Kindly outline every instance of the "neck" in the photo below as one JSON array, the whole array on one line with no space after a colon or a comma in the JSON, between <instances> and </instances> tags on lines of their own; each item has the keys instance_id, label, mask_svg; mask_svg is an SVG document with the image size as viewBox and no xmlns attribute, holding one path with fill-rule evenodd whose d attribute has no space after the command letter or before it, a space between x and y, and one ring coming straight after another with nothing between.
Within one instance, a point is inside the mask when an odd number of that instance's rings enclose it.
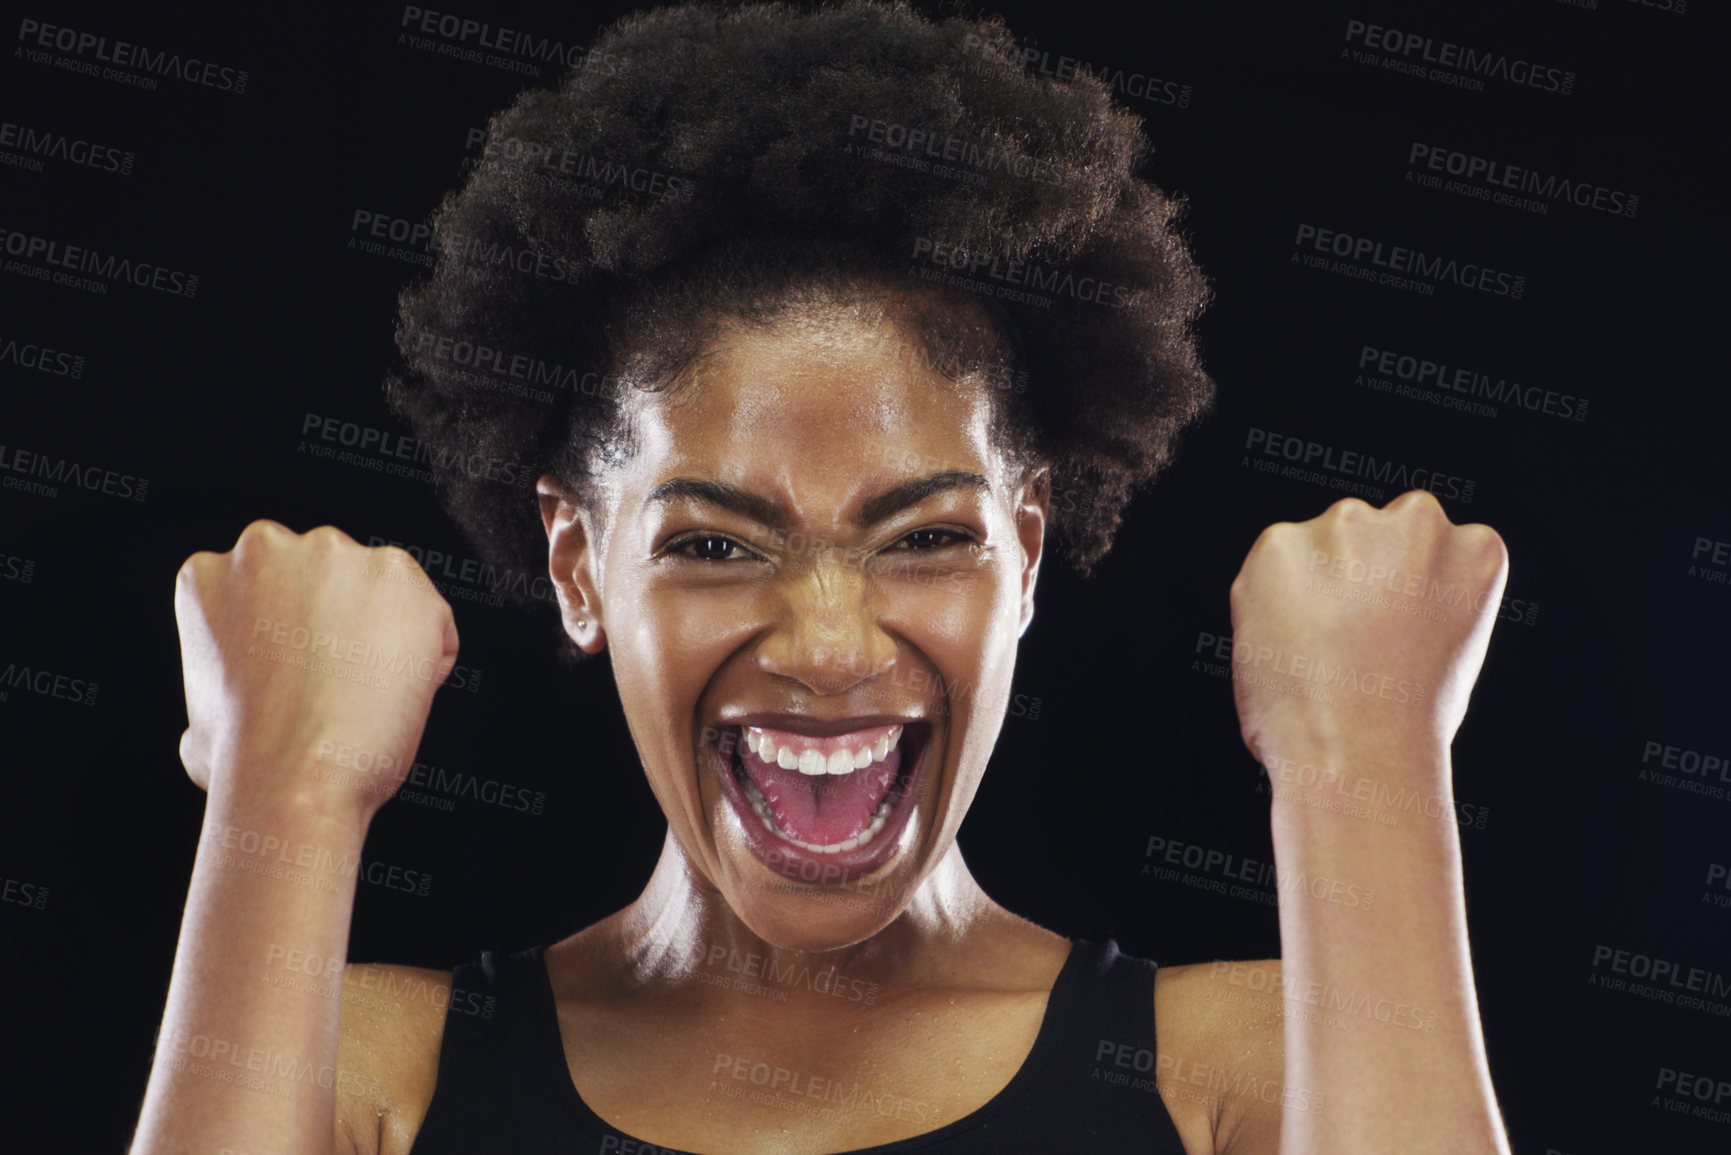
<instances>
[{"instance_id":1,"label":"neck","mask_svg":"<svg viewBox=\"0 0 1731 1155\"><path fill-rule=\"evenodd\" d=\"M925 983L957 973L958 950L1010 915L985 893L971 874L954 842L918 885L905 908L877 932L833 948L797 950L775 944L752 930L730 907L721 891L697 872L670 831L655 869L641 896L611 919L613 935L638 983L676 981L708 973L762 973L796 963L804 972L833 974L886 987Z\"/></svg>"}]
</instances>

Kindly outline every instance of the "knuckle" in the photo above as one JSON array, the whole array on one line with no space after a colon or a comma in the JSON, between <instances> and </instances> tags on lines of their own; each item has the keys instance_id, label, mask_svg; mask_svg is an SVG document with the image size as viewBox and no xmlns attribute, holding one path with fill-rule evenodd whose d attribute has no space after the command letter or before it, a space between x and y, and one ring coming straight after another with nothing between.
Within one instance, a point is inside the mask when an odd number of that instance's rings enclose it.
<instances>
[{"instance_id":1,"label":"knuckle","mask_svg":"<svg viewBox=\"0 0 1731 1155\"><path fill-rule=\"evenodd\" d=\"M1293 530L1297 528L1295 523L1284 521L1280 521L1268 525L1261 531L1253 544L1253 549L1286 537L1291 534Z\"/></svg>"},{"instance_id":2,"label":"knuckle","mask_svg":"<svg viewBox=\"0 0 1731 1155\"><path fill-rule=\"evenodd\" d=\"M1339 521L1357 521L1377 512L1375 508L1361 498L1349 496L1334 502L1321 516L1325 518L1331 517Z\"/></svg>"},{"instance_id":3,"label":"knuckle","mask_svg":"<svg viewBox=\"0 0 1731 1155\"><path fill-rule=\"evenodd\" d=\"M175 581L177 588L185 586L196 586L202 570L206 568L216 556L209 551L196 551L185 559L176 572Z\"/></svg>"},{"instance_id":4,"label":"knuckle","mask_svg":"<svg viewBox=\"0 0 1731 1155\"><path fill-rule=\"evenodd\" d=\"M1405 506L1432 520L1447 523L1446 511L1434 493L1425 489L1414 489L1401 496L1397 501L1404 502Z\"/></svg>"},{"instance_id":5,"label":"knuckle","mask_svg":"<svg viewBox=\"0 0 1731 1155\"><path fill-rule=\"evenodd\" d=\"M371 547L376 558L387 564L398 566L418 564L412 555L405 549L399 546L390 544L380 546Z\"/></svg>"},{"instance_id":6,"label":"knuckle","mask_svg":"<svg viewBox=\"0 0 1731 1155\"><path fill-rule=\"evenodd\" d=\"M270 557L286 542L294 540L295 535L283 525L268 519L258 519L247 524L242 530L228 554L233 561L246 566L258 565L260 559Z\"/></svg>"},{"instance_id":7,"label":"knuckle","mask_svg":"<svg viewBox=\"0 0 1731 1155\"><path fill-rule=\"evenodd\" d=\"M1508 552L1506 544L1499 533L1488 525L1481 523L1471 523L1456 527L1459 539L1470 548L1503 560L1507 560Z\"/></svg>"},{"instance_id":8,"label":"knuckle","mask_svg":"<svg viewBox=\"0 0 1731 1155\"><path fill-rule=\"evenodd\" d=\"M252 520L242 530L237 539L237 546L271 540L286 534L293 536L291 530L270 518Z\"/></svg>"}]
</instances>

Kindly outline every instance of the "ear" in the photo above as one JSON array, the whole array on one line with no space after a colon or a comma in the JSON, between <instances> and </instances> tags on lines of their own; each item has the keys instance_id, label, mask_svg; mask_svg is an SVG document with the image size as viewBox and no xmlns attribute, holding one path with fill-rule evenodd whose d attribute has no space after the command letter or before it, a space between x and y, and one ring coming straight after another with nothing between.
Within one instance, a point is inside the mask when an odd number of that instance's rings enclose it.
<instances>
[{"instance_id":1,"label":"ear","mask_svg":"<svg viewBox=\"0 0 1731 1155\"><path fill-rule=\"evenodd\" d=\"M598 562L594 521L589 511L575 501L551 473L539 478L536 491L549 544L549 575L556 591L565 630L576 645L592 656L606 647L596 570Z\"/></svg>"},{"instance_id":2,"label":"ear","mask_svg":"<svg viewBox=\"0 0 1731 1155\"><path fill-rule=\"evenodd\" d=\"M1034 617L1034 594L1043 548L1045 526L1049 514L1050 482L1048 467L1042 466L1025 474L1017 495L1015 515L1017 534L1023 557L1021 610L1019 636L1024 636Z\"/></svg>"}]
</instances>

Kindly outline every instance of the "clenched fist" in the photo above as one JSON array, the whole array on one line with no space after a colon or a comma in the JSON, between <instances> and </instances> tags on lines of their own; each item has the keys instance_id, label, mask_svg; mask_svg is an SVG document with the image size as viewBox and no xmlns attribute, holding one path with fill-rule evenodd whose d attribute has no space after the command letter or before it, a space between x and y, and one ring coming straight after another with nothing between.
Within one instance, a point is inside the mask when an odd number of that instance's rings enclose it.
<instances>
[{"instance_id":1,"label":"clenched fist","mask_svg":"<svg viewBox=\"0 0 1731 1155\"><path fill-rule=\"evenodd\" d=\"M1431 493L1414 489L1379 510L1356 498L1343 499L1309 522L1272 524L1257 538L1231 587L1234 692L1243 740L1259 762L1324 758L1344 754L1385 765L1444 757L1464 714L1492 632L1508 572L1508 552L1497 532L1482 524L1454 525Z\"/></svg>"},{"instance_id":2,"label":"clenched fist","mask_svg":"<svg viewBox=\"0 0 1731 1155\"><path fill-rule=\"evenodd\" d=\"M191 779L214 796L219 790L256 802L312 807L322 814L365 823L402 783L419 743L435 692L455 665L459 644L451 609L407 552L393 547L367 548L328 525L298 535L274 521L260 520L247 525L231 551L193 553L177 573L175 595L189 723L180 743L181 758Z\"/></svg>"}]
</instances>

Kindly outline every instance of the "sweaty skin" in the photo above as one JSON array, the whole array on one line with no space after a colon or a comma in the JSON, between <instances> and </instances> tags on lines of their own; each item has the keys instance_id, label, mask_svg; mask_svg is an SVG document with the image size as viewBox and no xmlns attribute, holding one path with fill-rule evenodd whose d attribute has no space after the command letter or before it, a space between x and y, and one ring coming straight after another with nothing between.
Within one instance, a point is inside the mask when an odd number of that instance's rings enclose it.
<instances>
[{"instance_id":1,"label":"sweaty skin","mask_svg":"<svg viewBox=\"0 0 1731 1155\"><path fill-rule=\"evenodd\" d=\"M1051 494L1044 472L1016 473L991 441L988 388L935 374L890 298L800 307L761 327L724 326L679 389L630 398L635 453L607 471L592 508L544 476L538 491L565 628L582 648L610 659L628 726L668 827L659 864L636 902L546 950L568 1068L584 1100L613 1127L655 1145L702 1152L813 1155L908 1138L957 1120L997 1094L1026 1058L1069 942L1004 910L976 885L954 841L1005 718L1018 641L1030 622ZM1365 964L1388 989L1415 990L1453 1014L1440 1038L1355 1030L1325 1055L1285 1012L1277 960L1251 964L1273 978L1251 992L1221 966L1162 967L1156 983L1160 1090L1190 1155L1504 1151L1477 1120L1493 1119L1460 918L1458 848L1425 834L1369 840L1276 807L1276 852L1283 868L1390 878L1407 911L1394 921L1334 925L1335 906L1281 892L1282 935L1305 945L1349 936L1359 960L1306 946L1306 982L1366 983ZM266 1043L344 1074L281 1104L159 1061L133 1151L408 1152L433 1094L445 1008L434 992L450 974L405 967L345 967L344 998L258 982L260 968L283 943L341 958L353 894L314 892L222 865L208 827L193 881L164 1029ZM248 632L290 598L311 626L351 637L395 621L399 642L456 661L448 608L431 590L378 580L355 594L353 567L402 563L326 527L300 535L250 529L231 555L200 555L199 579L178 602L189 687L223 685L182 746L216 818L354 853L393 782L345 795L318 776L317 747L367 726L306 670L246 678ZM732 718L761 713L818 723L899 717L929 728L909 820L883 866L849 886L803 884L767 867L746 845L709 739ZM716 1071L760 1061L816 1079L854 1080L906 1109L825 1119L728 1094ZM1334 760L1406 753L1407 732L1366 716L1377 745L1353 745L1313 718L1240 700L1241 717L1261 719L1252 749ZM1232 596L1242 635L1270 635L1306 606L1285 597L1289 574L1259 541ZM775 999L705 981L716 957L832 974L858 1001L794 983ZM364 737L407 765L431 702L424 685L378 689L389 725ZM1355 521L1354 547L1371 548L1423 510L1412 501ZM1350 1102L1354 1123L1323 1133L1296 1103ZM1471 686L1473 647L1451 642L1423 651ZM1354 644L1425 646L1426 635L1357 631ZM1206 1068L1235 1089L1218 1093L1177 1078ZM1437 783L1432 756L1406 773ZM1433 517L1422 540L1449 540L1447 528ZM232 738L263 725L275 744ZM1470 1130L1429 1113L1464 1110ZM1257 1094L1301 1081L1303 1096ZM905 488L930 477L984 480ZM1428 1132L1399 1121L1417 1109Z\"/></svg>"}]
</instances>

